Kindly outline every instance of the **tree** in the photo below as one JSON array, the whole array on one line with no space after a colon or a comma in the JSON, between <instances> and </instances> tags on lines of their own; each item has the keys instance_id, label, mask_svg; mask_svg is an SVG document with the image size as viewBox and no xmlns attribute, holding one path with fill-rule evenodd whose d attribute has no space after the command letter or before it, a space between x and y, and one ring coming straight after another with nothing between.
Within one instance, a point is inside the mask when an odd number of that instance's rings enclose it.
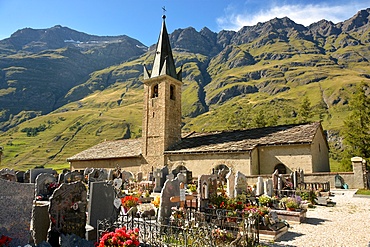
<instances>
[{"instance_id":1,"label":"tree","mask_svg":"<svg viewBox=\"0 0 370 247\"><path fill-rule=\"evenodd\" d=\"M312 110L311 103L306 95L303 99L301 104L300 105L298 113L300 123L304 123L308 121L309 117L310 119L312 115Z\"/></svg>"},{"instance_id":2,"label":"tree","mask_svg":"<svg viewBox=\"0 0 370 247\"><path fill-rule=\"evenodd\" d=\"M363 82L358 86L358 87L352 99L350 100L349 105L351 111L350 113L344 122L344 128L342 133L344 138L345 150L344 156L346 157L347 164L351 157L358 156L366 159L370 158L370 96L366 94L366 90L369 90L369 86Z\"/></svg>"}]
</instances>

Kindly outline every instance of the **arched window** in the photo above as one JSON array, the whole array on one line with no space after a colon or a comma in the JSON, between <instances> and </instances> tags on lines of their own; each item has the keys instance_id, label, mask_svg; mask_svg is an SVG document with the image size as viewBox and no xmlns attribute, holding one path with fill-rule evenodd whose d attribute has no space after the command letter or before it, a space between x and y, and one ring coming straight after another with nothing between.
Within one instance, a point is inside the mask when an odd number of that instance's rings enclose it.
<instances>
[{"instance_id":1,"label":"arched window","mask_svg":"<svg viewBox=\"0 0 370 247\"><path fill-rule=\"evenodd\" d=\"M170 85L170 98L171 100L175 100L175 86L174 85Z\"/></svg>"},{"instance_id":2,"label":"arched window","mask_svg":"<svg viewBox=\"0 0 370 247\"><path fill-rule=\"evenodd\" d=\"M283 164L278 164L274 167L274 171L277 169L280 175L281 174L286 174L287 172L286 166Z\"/></svg>"},{"instance_id":3,"label":"arched window","mask_svg":"<svg viewBox=\"0 0 370 247\"><path fill-rule=\"evenodd\" d=\"M158 97L158 84L155 84L152 88L152 98L154 98Z\"/></svg>"}]
</instances>

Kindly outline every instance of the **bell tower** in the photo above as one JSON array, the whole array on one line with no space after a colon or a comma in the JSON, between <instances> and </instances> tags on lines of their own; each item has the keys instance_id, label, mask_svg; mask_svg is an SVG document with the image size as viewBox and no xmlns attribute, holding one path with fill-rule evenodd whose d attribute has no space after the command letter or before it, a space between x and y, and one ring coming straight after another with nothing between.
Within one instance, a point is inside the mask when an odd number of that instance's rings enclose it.
<instances>
[{"instance_id":1,"label":"bell tower","mask_svg":"<svg viewBox=\"0 0 370 247\"><path fill-rule=\"evenodd\" d=\"M156 167L160 167L165 165L164 152L166 150L174 144L181 140L181 106L182 68L177 74L165 22L166 15L163 15L162 25L155 53L153 66L151 74L144 64L144 100L142 132L143 142L142 152L149 165Z\"/></svg>"}]
</instances>

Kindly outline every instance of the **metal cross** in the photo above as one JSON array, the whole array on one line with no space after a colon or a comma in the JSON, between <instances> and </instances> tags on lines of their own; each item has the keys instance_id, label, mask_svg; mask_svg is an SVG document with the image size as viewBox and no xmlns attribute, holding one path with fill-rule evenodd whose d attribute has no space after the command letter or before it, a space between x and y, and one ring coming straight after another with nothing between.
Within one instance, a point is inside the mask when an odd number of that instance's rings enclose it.
<instances>
[{"instance_id":1,"label":"metal cross","mask_svg":"<svg viewBox=\"0 0 370 247\"><path fill-rule=\"evenodd\" d=\"M164 16L166 11L166 10L165 6L162 7L163 13Z\"/></svg>"}]
</instances>

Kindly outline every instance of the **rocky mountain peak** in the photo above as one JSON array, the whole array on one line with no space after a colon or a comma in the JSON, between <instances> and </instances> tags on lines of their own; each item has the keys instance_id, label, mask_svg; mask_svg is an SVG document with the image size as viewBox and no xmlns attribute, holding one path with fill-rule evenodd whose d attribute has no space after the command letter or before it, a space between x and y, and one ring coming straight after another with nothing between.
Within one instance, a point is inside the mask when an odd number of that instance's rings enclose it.
<instances>
[{"instance_id":1,"label":"rocky mountain peak","mask_svg":"<svg viewBox=\"0 0 370 247\"><path fill-rule=\"evenodd\" d=\"M362 28L365 29L369 26L370 16L370 8L367 9L358 11L356 15L355 15L351 18L347 20L342 23L342 31L348 32L351 31Z\"/></svg>"}]
</instances>

